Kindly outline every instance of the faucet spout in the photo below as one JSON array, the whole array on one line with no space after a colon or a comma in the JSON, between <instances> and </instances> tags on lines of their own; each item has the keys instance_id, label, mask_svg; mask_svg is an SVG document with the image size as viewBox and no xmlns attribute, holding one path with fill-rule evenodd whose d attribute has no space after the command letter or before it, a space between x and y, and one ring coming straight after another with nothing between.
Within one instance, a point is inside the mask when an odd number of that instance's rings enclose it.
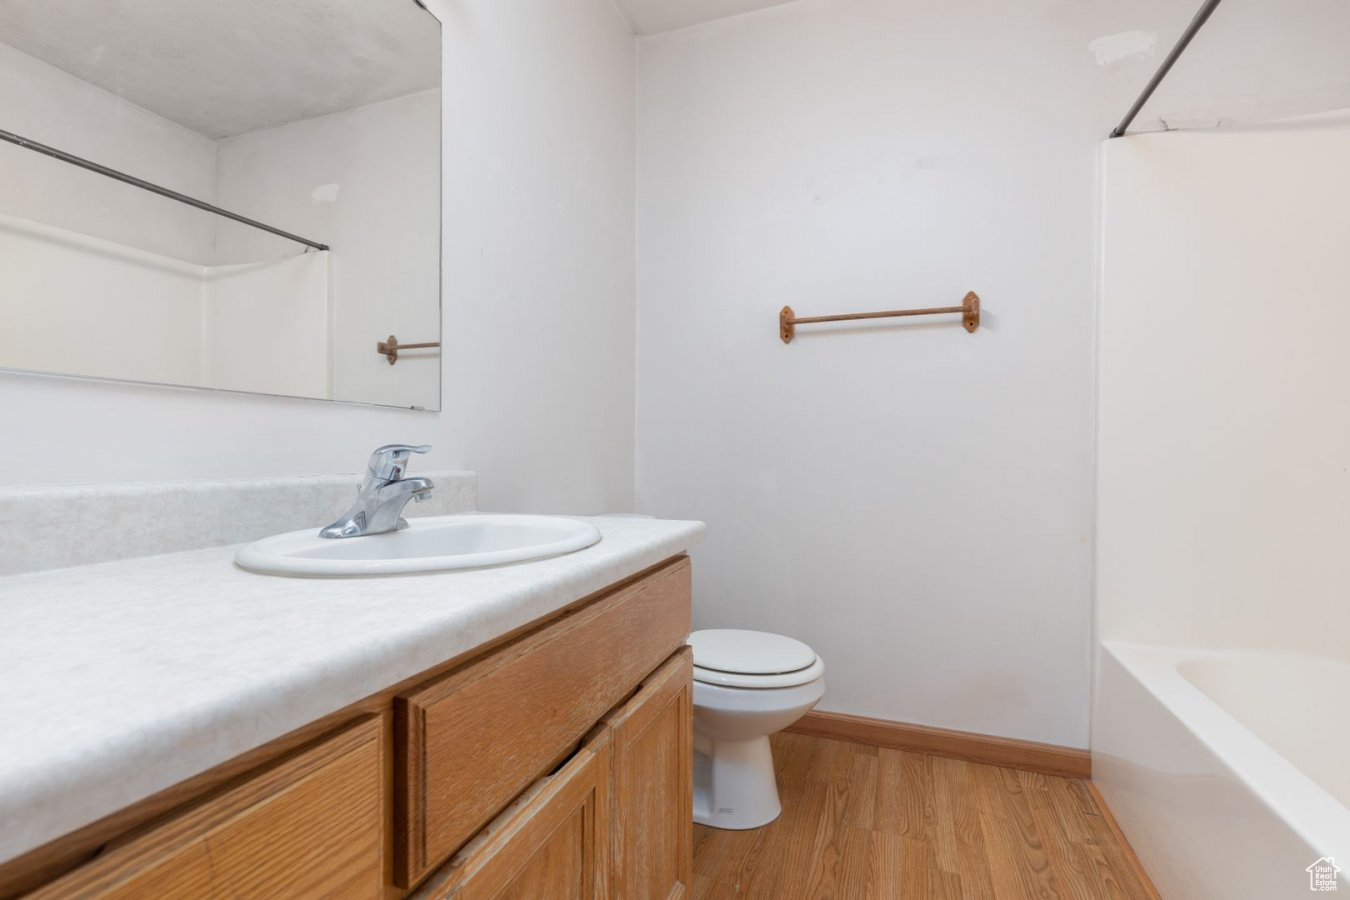
<instances>
[{"instance_id":1,"label":"faucet spout","mask_svg":"<svg viewBox=\"0 0 1350 900\"><path fill-rule=\"evenodd\" d=\"M371 459L355 503L342 517L319 532L319 537L334 539L355 537L393 532L409 526L401 512L410 501L422 502L430 497L434 486L431 480L424 478L403 478L409 453L426 453L430 446L388 445L376 450Z\"/></svg>"}]
</instances>

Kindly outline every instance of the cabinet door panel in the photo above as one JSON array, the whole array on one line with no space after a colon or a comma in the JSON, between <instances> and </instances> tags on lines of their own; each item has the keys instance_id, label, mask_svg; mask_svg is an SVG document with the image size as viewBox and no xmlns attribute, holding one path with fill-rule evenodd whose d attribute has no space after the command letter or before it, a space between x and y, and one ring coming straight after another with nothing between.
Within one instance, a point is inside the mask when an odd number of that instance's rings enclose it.
<instances>
[{"instance_id":1,"label":"cabinet door panel","mask_svg":"<svg viewBox=\"0 0 1350 900\"><path fill-rule=\"evenodd\" d=\"M692 862L692 676L691 651L685 647L652 675L634 698L608 720L613 729L614 761L612 872L615 897L624 900L655 900L677 896L690 889Z\"/></svg>"},{"instance_id":2,"label":"cabinet door panel","mask_svg":"<svg viewBox=\"0 0 1350 900\"><path fill-rule=\"evenodd\" d=\"M123 840L92 861L30 896L37 898L97 897L102 898L245 898L306 897L379 898L384 893L384 733L382 720L373 716L166 821Z\"/></svg>"},{"instance_id":3,"label":"cabinet door panel","mask_svg":"<svg viewBox=\"0 0 1350 900\"><path fill-rule=\"evenodd\" d=\"M534 854L523 868L511 878L506 888L493 896L502 900L539 900L543 898L581 898L594 895L594 891L587 889L594 879L593 863L588 861L585 848L587 835L586 811L578 808L565 823L558 828Z\"/></svg>"},{"instance_id":4,"label":"cabinet door panel","mask_svg":"<svg viewBox=\"0 0 1350 900\"><path fill-rule=\"evenodd\" d=\"M607 896L611 743L608 730L600 732L553 775L530 790L503 813L417 891L413 900L599 900Z\"/></svg>"}]
</instances>

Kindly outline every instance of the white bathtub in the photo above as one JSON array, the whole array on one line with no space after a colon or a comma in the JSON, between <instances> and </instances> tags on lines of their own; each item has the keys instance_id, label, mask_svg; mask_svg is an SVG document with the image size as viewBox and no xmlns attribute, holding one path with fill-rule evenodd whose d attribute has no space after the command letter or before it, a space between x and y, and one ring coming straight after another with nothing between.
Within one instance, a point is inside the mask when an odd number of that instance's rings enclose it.
<instances>
[{"instance_id":1,"label":"white bathtub","mask_svg":"<svg viewBox=\"0 0 1350 900\"><path fill-rule=\"evenodd\" d=\"M1350 663L1321 657L1262 651L1199 651L1103 642L1099 655L1093 721L1093 776L1163 898L1267 899L1310 896L1308 867L1326 856L1340 863L1339 891L1350 889Z\"/></svg>"}]
</instances>

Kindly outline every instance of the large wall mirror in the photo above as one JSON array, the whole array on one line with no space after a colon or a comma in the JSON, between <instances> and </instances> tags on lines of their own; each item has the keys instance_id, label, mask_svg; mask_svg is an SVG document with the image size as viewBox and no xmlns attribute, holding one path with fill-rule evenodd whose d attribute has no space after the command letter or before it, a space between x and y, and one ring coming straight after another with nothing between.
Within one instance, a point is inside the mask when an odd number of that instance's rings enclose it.
<instances>
[{"instance_id":1,"label":"large wall mirror","mask_svg":"<svg viewBox=\"0 0 1350 900\"><path fill-rule=\"evenodd\" d=\"M0 9L0 368L428 409L440 406L440 24L413 0L2 0Z\"/></svg>"}]
</instances>

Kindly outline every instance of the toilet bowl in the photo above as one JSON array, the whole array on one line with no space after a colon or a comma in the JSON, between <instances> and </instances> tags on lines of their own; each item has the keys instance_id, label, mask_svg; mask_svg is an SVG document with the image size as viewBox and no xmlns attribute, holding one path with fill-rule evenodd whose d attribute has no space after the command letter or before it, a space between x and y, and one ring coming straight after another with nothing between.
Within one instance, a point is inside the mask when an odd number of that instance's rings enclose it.
<instances>
[{"instance_id":1,"label":"toilet bowl","mask_svg":"<svg viewBox=\"0 0 1350 900\"><path fill-rule=\"evenodd\" d=\"M781 811L768 736L792 724L817 704L824 693L824 665L811 648L791 638L762 632L728 629L696 631L688 641L693 650L694 760L694 821L702 825L735 830L755 828L772 822Z\"/></svg>"}]
</instances>

